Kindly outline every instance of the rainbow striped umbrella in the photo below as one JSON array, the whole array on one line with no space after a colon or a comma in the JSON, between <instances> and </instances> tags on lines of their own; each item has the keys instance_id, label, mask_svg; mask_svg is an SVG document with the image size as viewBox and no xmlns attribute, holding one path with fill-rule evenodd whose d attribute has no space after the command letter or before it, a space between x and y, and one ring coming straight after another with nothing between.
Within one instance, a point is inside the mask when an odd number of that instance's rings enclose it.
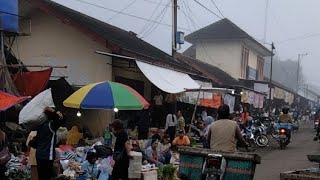
<instances>
[{"instance_id":1,"label":"rainbow striped umbrella","mask_svg":"<svg viewBox=\"0 0 320 180\"><path fill-rule=\"evenodd\" d=\"M103 82L90 84L85 86L81 88L75 92L63 102L64 106L66 107L82 109L113 109L117 108L119 110L140 110L149 108L149 103L137 92L129 86L119 83L113 82L107 81L109 82Z\"/></svg>"}]
</instances>

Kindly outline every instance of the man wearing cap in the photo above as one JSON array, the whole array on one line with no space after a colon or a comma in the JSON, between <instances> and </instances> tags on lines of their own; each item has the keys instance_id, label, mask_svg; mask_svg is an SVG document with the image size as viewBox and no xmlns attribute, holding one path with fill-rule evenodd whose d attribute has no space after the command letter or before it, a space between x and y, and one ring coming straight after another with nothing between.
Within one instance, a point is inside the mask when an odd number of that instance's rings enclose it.
<instances>
[{"instance_id":1,"label":"man wearing cap","mask_svg":"<svg viewBox=\"0 0 320 180\"><path fill-rule=\"evenodd\" d=\"M178 136L173 140L172 144L178 146L188 146L190 145L190 141L188 137L188 136L185 135L183 130L180 130L179 132L179 136Z\"/></svg>"}]
</instances>

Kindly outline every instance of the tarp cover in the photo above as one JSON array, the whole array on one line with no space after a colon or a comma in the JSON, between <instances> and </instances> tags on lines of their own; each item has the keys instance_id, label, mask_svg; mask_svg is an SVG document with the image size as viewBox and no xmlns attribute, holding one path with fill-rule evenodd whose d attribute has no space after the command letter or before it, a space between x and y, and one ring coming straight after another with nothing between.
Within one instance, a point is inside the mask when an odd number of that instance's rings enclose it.
<instances>
[{"instance_id":1,"label":"tarp cover","mask_svg":"<svg viewBox=\"0 0 320 180\"><path fill-rule=\"evenodd\" d=\"M29 98L27 97L17 97L10 94L6 93L2 91L0 91L0 111L4 111L13 106L27 99Z\"/></svg>"},{"instance_id":2,"label":"tarp cover","mask_svg":"<svg viewBox=\"0 0 320 180\"><path fill-rule=\"evenodd\" d=\"M156 86L163 91L169 93L174 94L183 92L187 89L193 89L200 88L200 85L198 84L187 74L164 68L146 63L140 61L136 61L137 65L139 68L148 79Z\"/></svg>"},{"instance_id":3,"label":"tarp cover","mask_svg":"<svg viewBox=\"0 0 320 180\"><path fill-rule=\"evenodd\" d=\"M19 92L22 96L30 96L34 97L37 95L46 88L48 82L50 78L52 70L52 68L51 68L41 71L21 72L17 73L18 74L13 75L13 81L17 88Z\"/></svg>"},{"instance_id":4,"label":"tarp cover","mask_svg":"<svg viewBox=\"0 0 320 180\"><path fill-rule=\"evenodd\" d=\"M27 104L24 107L20 112L19 115L19 124L28 124L29 128L31 125L30 125L31 123L33 127L41 123L44 118L40 117L43 115L44 108L47 107L55 107L52 97L51 89L47 89L39 94L35 97Z\"/></svg>"}]
</instances>

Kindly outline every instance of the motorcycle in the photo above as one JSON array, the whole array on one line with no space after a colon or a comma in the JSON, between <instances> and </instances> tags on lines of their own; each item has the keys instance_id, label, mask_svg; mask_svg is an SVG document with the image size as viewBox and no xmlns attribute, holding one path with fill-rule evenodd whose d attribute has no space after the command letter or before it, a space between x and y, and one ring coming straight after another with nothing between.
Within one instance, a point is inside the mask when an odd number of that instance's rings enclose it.
<instances>
[{"instance_id":1,"label":"motorcycle","mask_svg":"<svg viewBox=\"0 0 320 180\"><path fill-rule=\"evenodd\" d=\"M279 131L279 139L280 149L285 149L288 144L289 144L289 140L287 134L288 133L289 133L286 128L280 128Z\"/></svg>"},{"instance_id":2,"label":"motorcycle","mask_svg":"<svg viewBox=\"0 0 320 180\"><path fill-rule=\"evenodd\" d=\"M320 119L319 121L319 119L315 119L314 123L314 127L315 131L317 131L319 124Z\"/></svg>"},{"instance_id":3,"label":"motorcycle","mask_svg":"<svg viewBox=\"0 0 320 180\"><path fill-rule=\"evenodd\" d=\"M264 147L268 146L269 140L268 136L267 138L267 132L266 134L267 127L264 125L260 123L256 128L255 126L253 133L256 145L260 147Z\"/></svg>"},{"instance_id":4,"label":"motorcycle","mask_svg":"<svg viewBox=\"0 0 320 180\"><path fill-rule=\"evenodd\" d=\"M225 165L224 165L225 163L222 155L218 154L208 154L208 155L205 160L203 166L202 174L205 175L205 179L208 180L218 180L223 179L223 176L225 169L224 170Z\"/></svg>"},{"instance_id":5,"label":"motorcycle","mask_svg":"<svg viewBox=\"0 0 320 180\"><path fill-rule=\"evenodd\" d=\"M253 125L252 127L245 127L241 132L244 139L248 144L249 147L248 148L249 151L255 151L256 149L256 141L255 137L253 133L254 129Z\"/></svg>"},{"instance_id":6,"label":"motorcycle","mask_svg":"<svg viewBox=\"0 0 320 180\"><path fill-rule=\"evenodd\" d=\"M271 121L266 131L268 135L270 135L279 142L280 146L280 149L285 149L286 147L290 142L289 137L289 133L291 133L292 125L293 124L287 123L276 123L273 121Z\"/></svg>"}]
</instances>

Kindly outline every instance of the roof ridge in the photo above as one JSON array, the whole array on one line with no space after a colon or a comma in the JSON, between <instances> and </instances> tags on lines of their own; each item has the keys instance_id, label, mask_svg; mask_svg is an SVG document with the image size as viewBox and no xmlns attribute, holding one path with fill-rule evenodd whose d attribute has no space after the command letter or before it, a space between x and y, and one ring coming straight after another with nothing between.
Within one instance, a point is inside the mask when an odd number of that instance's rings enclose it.
<instances>
[{"instance_id":1,"label":"roof ridge","mask_svg":"<svg viewBox=\"0 0 320 180\"><path fill-rule=\"evenodd\" d=\"M67 10L72 11L75 13L77 13L82 16L97 22L104 26L108 26L110 28L115 31L118 31L119 33L123 33L127 35L128 37L129 38L134 39L145 45L147 45L151 46L157 50L157 53L162 53L162 54L167 56L171 58L171 56L167 53L160 49L154 45L150 43L143 40L144 39L139 38L131 33L129 33L134 31L128 31L121 28L108 23L94 17L71 8L56 2L49 0L45 0L45 3L51 4L55 6L60 6L58 7L63 8ZM60 11L59 8L58 11ZM106 39L105 36L104 39Z\"/></svg>"}]
</instances>

